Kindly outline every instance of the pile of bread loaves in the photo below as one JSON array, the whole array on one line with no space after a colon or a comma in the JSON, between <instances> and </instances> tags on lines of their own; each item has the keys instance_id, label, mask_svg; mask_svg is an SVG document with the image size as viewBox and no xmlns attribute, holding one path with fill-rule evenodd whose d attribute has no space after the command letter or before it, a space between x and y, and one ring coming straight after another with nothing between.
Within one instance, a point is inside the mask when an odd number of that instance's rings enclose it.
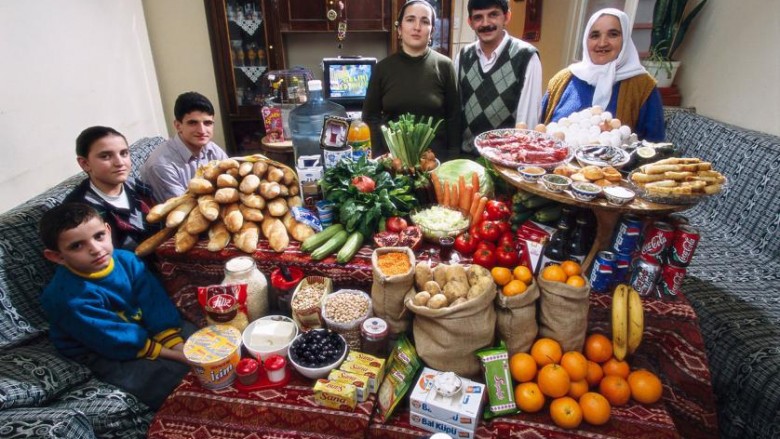
<instances>
[{"instance_id":1,"label":"pile of bread loaves","mask_svg":"<svg viewBox=\"0 0 780 439\"><path fill-rule=\"evenodd\" d=\"M226 247L231 240L238 249L250 254L256 250L261 230L273 251L282 252L288 247L290 237L300 242L314 234L314 230L309 226L295 220L290 209L302 205L298 180L294 171L285 165L268 159L260 154L237 159L232 158L211 162L201 167L194 178L190 180L187 191L181 196L172 198L152 208L147 216L147 221L151 223L165 221L165 228L139 245L135 252L141 257L152 252L163 242L175 234L175 251L181 253L189 251L197 242L201 233L209 232L207 250L216 252Z\"/></svg>"}]
</instances>

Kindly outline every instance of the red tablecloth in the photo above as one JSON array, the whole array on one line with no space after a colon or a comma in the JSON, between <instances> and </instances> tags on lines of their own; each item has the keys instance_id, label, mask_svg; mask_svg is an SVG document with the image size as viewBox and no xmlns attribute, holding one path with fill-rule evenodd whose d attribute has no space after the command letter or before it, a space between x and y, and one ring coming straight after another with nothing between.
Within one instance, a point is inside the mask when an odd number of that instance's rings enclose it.
<instances>
[{"instance_id":1,"label":"red tablecloth","mask_svg":"<svg viewBox=\"0 0 780 439\"><path fill-rule=\"evenodd\" d=\"M478 437L537 437L710 438L718 436L716 409L703 342L695 314L685 297L672 302L650 299L644 300L646 326L643 344L631 359L632 367L644 367L658 373L664 383L664 396L661 402L649 407L634 404L614 409L608 425L597 427L583 425L580 430L567 431L554 427L548 413L522 414L494 419L479 426ZM189 376L158 412L150 430L151 438L212 437L248 438L263 437L288 438L363 437L390 438L424 437L431 434L408 425L408 410L402 406L387 425L378 424L371 418L374 402L366 402L353 413L324 409L314 405L311 395L312 382L299 377L282 390L244 393L231 388L215 392L201 388L193 376ZM206 323L195 298L196 287L219 282L222 278L224 261L242 254L231 247L218 253L208 252L202 242L187 254L176 254L170 241L158 249L158 266L164 284L176 304L189 319L200 324ZM354 287L369 291L372 277L370 263L371 249L365 246L349 264L339 266L332 257L315 263L294 244L283 254L272 252L262 240L254 256L261 271L267 274L280 263L299 267L308 275L331 276L336 287ZM609 334L611 295L591 295L590 330Z\"/></svg>"}]
</instances>

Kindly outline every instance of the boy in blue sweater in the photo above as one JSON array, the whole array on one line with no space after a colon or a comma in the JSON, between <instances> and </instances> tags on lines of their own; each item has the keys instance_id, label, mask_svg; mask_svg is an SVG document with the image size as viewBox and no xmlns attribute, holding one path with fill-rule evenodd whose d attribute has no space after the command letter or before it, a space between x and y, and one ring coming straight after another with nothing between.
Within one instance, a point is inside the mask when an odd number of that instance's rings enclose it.
<instances>
[{"instance_id":1,"label":"boy in blue sweater","mask_svg":"<svg viewBox=\"0 0 780 439\"><path fill-rule=\"evenodd\" d=\"M65 203L45 213L40 222L40 235L45 246L44 257L59 265L52 279L42 292L41 299L42 306L50 321L50 339L62 354L88 366L97 377L132 393L153 409L157 409L190 369L183 354L183 339L196 329L186 322L184 330L179 314L159 282L132 252L113 248L110 227L95 209L83 203Z\"/></svg>"}]
</instances>

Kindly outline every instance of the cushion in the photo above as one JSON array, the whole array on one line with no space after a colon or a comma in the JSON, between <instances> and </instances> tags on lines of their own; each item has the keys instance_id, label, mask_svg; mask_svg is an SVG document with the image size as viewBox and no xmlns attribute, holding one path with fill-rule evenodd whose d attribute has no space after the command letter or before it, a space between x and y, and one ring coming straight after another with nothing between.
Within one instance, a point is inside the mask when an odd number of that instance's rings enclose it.
<instances>
[{"instance_id":1,"label":"cushion","mask_svg":"<svg viewBox=\"0 0 780 439\"><path fill-rule=\"evenodd\" d=\"M0 437L7 439L28 439L33 438L60 439L95 439L95 435L86 416L76 410L59 410L27 408L5 410L0 412Z\"/></svg>"},{"instance_id":2,"label":"cushion","mask_svg":"<svg viewBox=\"0 0 780 439\"><path fill-rule=\"evenodd\" d=\"M91 372L84 366L59 356L51 345L44 340L40 343L17 347L3 351L0 355L0 410L15 407L32 407L44 405L60 393L69 388L86 381L90 378Z\"/></svg>"}]
</instances>

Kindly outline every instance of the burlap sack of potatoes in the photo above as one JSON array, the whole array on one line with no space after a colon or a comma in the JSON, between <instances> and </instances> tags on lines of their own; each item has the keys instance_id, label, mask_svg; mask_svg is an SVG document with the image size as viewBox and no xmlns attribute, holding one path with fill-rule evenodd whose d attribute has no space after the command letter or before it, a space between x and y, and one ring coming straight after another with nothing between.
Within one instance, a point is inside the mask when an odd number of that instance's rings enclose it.
<instances>
[{"instance_id":1,"label":"burlap sack of potatoes","mask_svg":"<svg viewBox=\"0 0 780 439\"><path fill-rule=\"evenodd\" d=\"M414 253L407 247L386 247L375 249L372 255L372 261L373 283L371 289L372 304L375 316L383 319L388 323L389 334L397 334L405 332L409 327L411 316L404 305L404 297L411 291L414 295L414 269L416 262ZM400 252L408 255L410 262L410 268L408 272L390 276L385 275L378 267L377 258L381 255L392 252Z\"/></svg>"},{"instance_id":2,"label":"burlap sack of potatoes","mask_svg":"<svg viewBox=\"0 0 780 439\"><path fill-rule=\"evenodd\" d=\"M494 283L485 283L485 292L458 305L437 309L414 305L413 301L414 293L407 295L406 305L414 314L413 325L413 336L418 355L430 367L437 370L454 372L458 375L476 379L481 371L480 361L475 355L475 351L494 344L496 314L493 302L496 295L496 287Z\"/></svg>"},{"instance_id":3,"label":"burlap sack of potatoes","mask_svg":"<svg viewBox=\"0 0 780 439\"><path fill-rule=\"evenodd\" d=\"M548 281L539 276L537 280L541 292L539 300L539 336L554 339L560 343L564 351L576 351L581 352L586 334L588 320L590 286L574 287L561 282Z\"/></svg>"},{"instance_id":4,"label":"burlap sack of potatoes","mask_svg":"<svg viewBox=\"0 0 780 439\"><path fill-rule=\"evenodd\" d=\"M537 304L540 294L538 283L533 282L524 293L513 296L506 296L500 293L496 294L496 325L499 336L505 343L510 356L516 353L529 351L538 333L538 326L536 318Z\"/></svg>"}]
</instances>

